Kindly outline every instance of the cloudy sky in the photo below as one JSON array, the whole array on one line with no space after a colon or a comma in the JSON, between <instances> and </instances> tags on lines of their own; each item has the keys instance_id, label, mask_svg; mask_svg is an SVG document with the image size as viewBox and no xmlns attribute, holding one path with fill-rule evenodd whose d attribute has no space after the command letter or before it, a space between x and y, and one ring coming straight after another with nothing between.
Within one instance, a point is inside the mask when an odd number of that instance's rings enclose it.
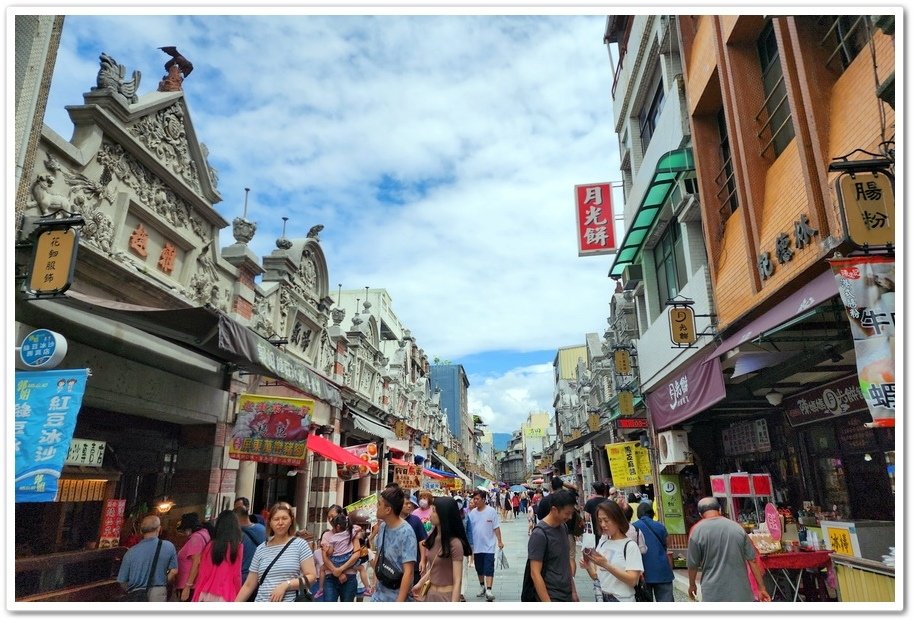
<instances>
[{"instance_id":1,"label":"cloudy sky","mask_svg":"<svg viewBox=\"0 0 916 623\"><path fill-rule=\"evenodd\" d=\"M573 186L621 178L610 98L611 68L603 38L605 15L307 15L71 15L66 18L45 121L67 140L73 131L65 106L79 103L94 82L103 50L128 69L142 71L141 94L155 90L168 57L156 48L174 44L195 66L183 86L197 135L208 147L223 199L216 207L228 221L242 213L245 187L251 188L247 216L259 224L252 246L260 257L270 253L288 215L287 237L303 237L312 225L323 223L322 244L328 259L331 288L387 288L394 309L428 355L463 364L470 377L470 407L497 432L511 432L533 410L551 410L553 388L551 363L558 347L584 343L586 332L604 333L613 283L607 276L612 256L577 258ZM223 246L234 242L227 228L220 239Z\"/></svg>"}]
</instances>

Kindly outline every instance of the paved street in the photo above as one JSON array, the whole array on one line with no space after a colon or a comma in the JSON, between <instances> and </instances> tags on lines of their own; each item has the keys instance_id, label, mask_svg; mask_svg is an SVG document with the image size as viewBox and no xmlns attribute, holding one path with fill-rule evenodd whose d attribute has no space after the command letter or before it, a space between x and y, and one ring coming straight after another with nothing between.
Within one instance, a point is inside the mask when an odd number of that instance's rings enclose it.
<instances>
[{"instance_id":1,"label":"paved street","mask_svg":"<svg viewBox=\"0 0 916 623\"><path fill-rule=\"evenodd\" d=\"M520 602L522 578L527 558L527 521L520 515L519 519L502 523L501 527L505 550L510 565L509 569L501 569L497 566L494 578L493 591L496 601L505 602ZM474 568L465 566L464 585L463 593L467 602L485 602L485 598L476 596L479 591L479 585ZM594 601L593 585L585 570L577 568L575 579L578 592L582 601ZM686 594L679 590L678 584L675 583L675 601L687 601ZM577 547L577 560L581 558L581 549Z\"/></svg>"}]
</instances>

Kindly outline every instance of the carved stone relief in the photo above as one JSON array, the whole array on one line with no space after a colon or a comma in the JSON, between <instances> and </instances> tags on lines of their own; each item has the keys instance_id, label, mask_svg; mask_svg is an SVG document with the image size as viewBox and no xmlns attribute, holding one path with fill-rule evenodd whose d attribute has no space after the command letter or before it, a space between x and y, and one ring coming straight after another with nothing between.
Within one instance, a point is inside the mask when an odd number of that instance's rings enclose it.
<instances>
[{"instance_id":1,"label":"carved stone relief","mask_svg":"<svg viewBox=\"0 0 916 623\"><path fill-rule=\"evenodd\" d=\"M272 336L275 332L272 320L272 303L268 297L262 296L255 299L254 314L252 318L252 327L256 332L266 336Z\"/></svg>"},{"instance_id":2,"label":"carved stone relief","mask_svg":"<svg viewBox=\"0 0 916 623\"><path fill-rule=\"evenodd\" d=\"M130 133L137 138L165 164L189 184L195 191L201 191L197 166L191 158L185 128L184 113L178 104L174 104L168 108L143 118L130 128Z\"/></svg>"},{"instance_id":3,"label":"carved stone relief","mask_svg":"<svg viewBox=\"0 0 916 623\"><path fill-rule=\"evenodd\" d=\"M138 102L137 92L141 79L141 74L140 70L134 70L131 81L125 80L126 68L104 52L99 57L100 67L97 77L97 87L91 87L91 91L107 91L132 104Z\"/></svg>"},{"instance_id":4,"label":"carved stone relief","mask_svg":"<svg viewBox=\"0 0 916 623\"><path fill-rule=\"evenodd\" d=\"M180 198L157 177L118 144L104 143L97 155L97 161L105 167L108 176L114 175L136 193L138 199L145 205L164 217L176 228L187 228L194 232L201 240L208 242L211 238L211 231L195 213L188 203Z\"/></svg>"}]
</instances>

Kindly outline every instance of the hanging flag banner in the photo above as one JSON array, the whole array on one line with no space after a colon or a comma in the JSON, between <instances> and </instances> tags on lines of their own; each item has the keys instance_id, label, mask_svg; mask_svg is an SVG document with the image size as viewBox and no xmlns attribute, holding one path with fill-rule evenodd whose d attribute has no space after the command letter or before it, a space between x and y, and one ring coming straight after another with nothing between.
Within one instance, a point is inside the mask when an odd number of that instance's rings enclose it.
<instances>
[{"instance_id":1,"label":"hanging flag banner","mask_svg":"<svg viewBox=\"0 0 916 623\"><path fill-rule=\"evenodd\" d=\"M575 186L575 192L578 238L578 256L610 254L617 252L614 231L615 227L611 186L608 182Z\"/></svg>"},{"instance_id":2,"label":"hanging flag banner","mask_svg":"<svg viewBox=\"0 0 916 623\"><path fill-rule=\"evenodd\" d=\"M842 302L849 318L853 335L860 388L872 417L874 425L888 427L895 424L895 260L886 256L861 256L829 260L834 272Z\"/></svg>"},{"instance_id":3,"label":"hanging flag banner","mask_svg":"<svg viewBox=\"0 0 916 623\"><path fill-rule=\"evenodd\" d=\"M605 448L608 456L612 479L614 486L619 488L647 484L651 482L651 465L649 460L648 451L636 442L625 442L621 443L606 444Z\"/></svg>"},{"instance_id":4,"label":"hanging flag banner","mask_svg":"<svg viewBox=\"0 0 916 623\"><path fill-rule=\"evenodd\" d=\"M105 500L102 514L98 546L101 549L119 546L120 535L125 516L125 511L126 499L112 499Z\"/></svg>"},{"instance_id":5,"label":"hanging flag banner","mask_svg":"<svg viewBox=\"0 0 916 623\"><path fill-rule=\"evenodd\" d=\"M68 454L89 371L85 369L68 370L16 371L15 376L14 434L15 444L15 502L53 502L57 496L60 474Z\"/></svg>"},{"instance_id":6,"label":"hanging flag banner","mask_svg":"<svg viewBox=\"0 0 916 623\"><path fill-rule=\"evenodd\" d=\"M310 400L246 394L240 394L238 401L238 412L232 434L229 457L235 459L294 466L302 466L306 455L306 443L311 415L314 409L314 401Z\"/></svg>"}]
</instances>

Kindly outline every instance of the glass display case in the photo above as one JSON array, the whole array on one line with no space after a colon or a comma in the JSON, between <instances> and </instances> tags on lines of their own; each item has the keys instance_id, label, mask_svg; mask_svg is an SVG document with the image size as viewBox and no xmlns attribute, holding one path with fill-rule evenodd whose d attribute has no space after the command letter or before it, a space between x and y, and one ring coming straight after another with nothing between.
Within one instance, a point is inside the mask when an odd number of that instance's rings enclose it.
<instances>
[{"instance_id":1,"label":"glass display case","mask_svg":"<svg viewBox=\"0 0 916 623\"><path fill-rule=\"evenodd\" d=\"M765 505L771 502L775 503L772 480L770 474L752 474L745 472L738 472L729 474L715 475L710 477L712 493L719 501L724 515L744 525L746 529L751 530L755 529L765 521Z\"/></svg>"}]
</instances>

